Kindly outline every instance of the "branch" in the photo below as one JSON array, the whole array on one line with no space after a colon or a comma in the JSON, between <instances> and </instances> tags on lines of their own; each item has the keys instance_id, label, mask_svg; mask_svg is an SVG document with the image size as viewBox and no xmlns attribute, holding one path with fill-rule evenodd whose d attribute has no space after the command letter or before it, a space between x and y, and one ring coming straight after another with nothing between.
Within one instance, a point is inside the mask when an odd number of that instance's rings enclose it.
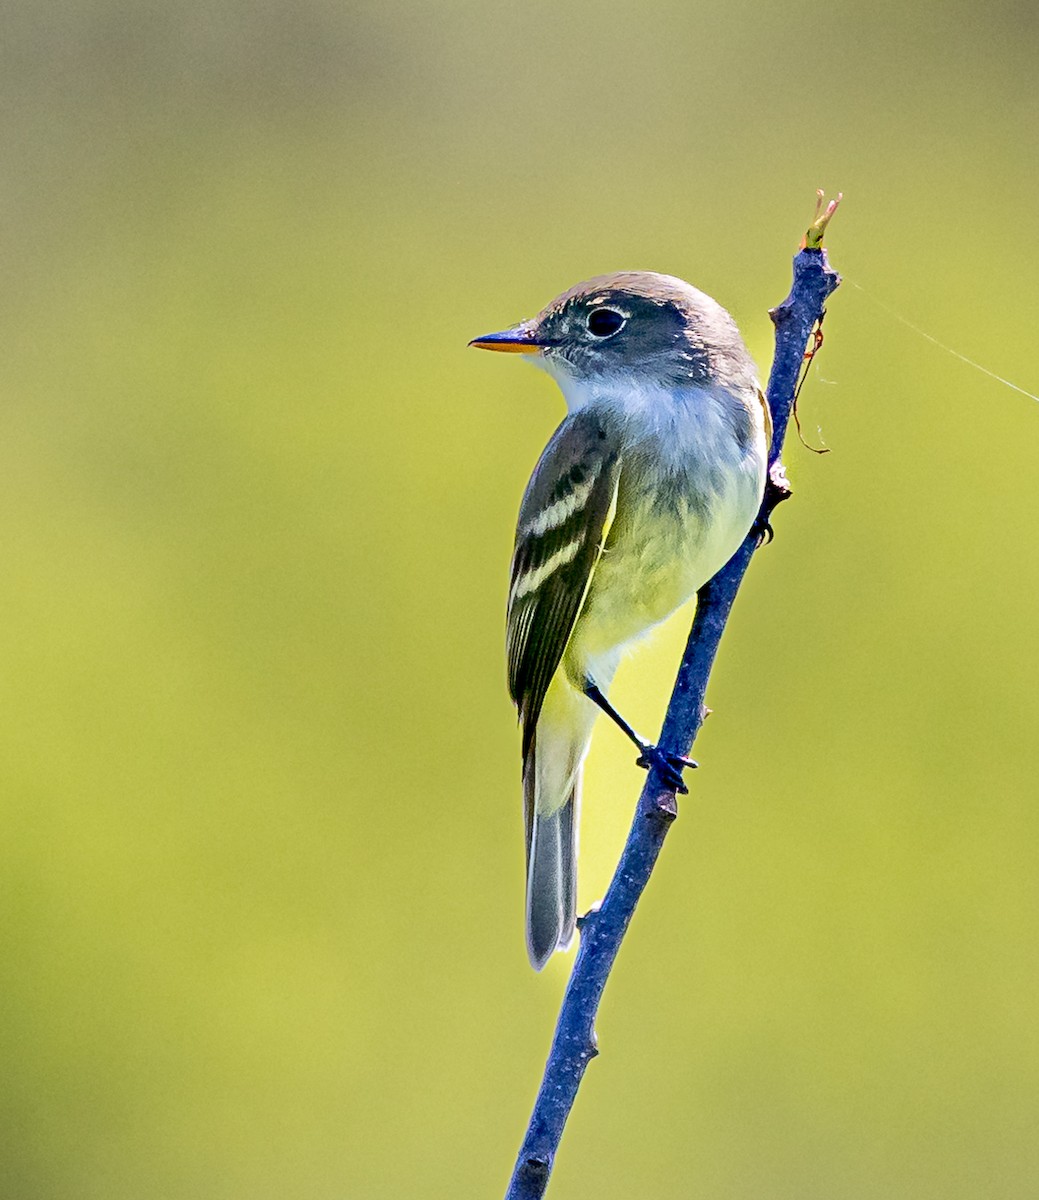
<instances>
[{"instance_id":1,"label":"branch","mask_svg":"<svg viewBox=\"0 0 1039 1200\"><path fill-rule=\"evenodd\" d=\"M640 796L631 830L603 903L580 921L580 945L564 998L544 1076L505 1200L537 1200L544 1195L562 1133L589 1061L597 1054L594 1022L602 994L639 898L648 882L668 830L677 813L675 792L651 769ZM774 428L765 494L757 521L730 562L698 591L695 617L664 721L660 744L666 750L688 755L706 714L704 703L707 682L736 594L756 549L771 531L769 519L775 505L790 494L780 456L811 334L823 317L825 301L840 283L840 276L829 266L821 241L840 196L823 211L821 191L815 219L793 261L793 286L787 299L769 313L775 326L776 347L767 392Z\"/></svg>"}]
</instances>

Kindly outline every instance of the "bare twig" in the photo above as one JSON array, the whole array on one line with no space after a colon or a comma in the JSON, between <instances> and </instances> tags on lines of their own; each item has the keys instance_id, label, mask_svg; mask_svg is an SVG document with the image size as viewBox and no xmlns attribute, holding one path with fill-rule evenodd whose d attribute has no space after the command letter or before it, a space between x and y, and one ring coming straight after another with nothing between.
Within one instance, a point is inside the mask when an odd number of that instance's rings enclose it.
<instances>
[{"instance_id":1,"label":"bare twig","mask_svg":"<svg viewBox=\"0 0 1039 1200\"><path fill-rule=\"evenodd\" d=\"M589 1061L597 1054L594 1023L600 1000L621 943L677 811L676 796L653 769L640 794L632 828L602 905L582 919L579 949L567 988L542 1083L505 1200L537 1200L545 1192L563 1129ZM775 505L790 494L780 456L808 340L823 314L825 301L840 283L840 276L829 267L821 239L840 198L822 209L822 193L815 218L793 263L793 285L788 298L770 312L775 328L776 347L767 392L774 428L766 490L757 522L731 561L698 592L695 617L665 718L660 743L665 750L687 755L706 715L704 699L709 674L738 590L753 555L771 529L770 516Z\"/></svg>"}]
</instances>

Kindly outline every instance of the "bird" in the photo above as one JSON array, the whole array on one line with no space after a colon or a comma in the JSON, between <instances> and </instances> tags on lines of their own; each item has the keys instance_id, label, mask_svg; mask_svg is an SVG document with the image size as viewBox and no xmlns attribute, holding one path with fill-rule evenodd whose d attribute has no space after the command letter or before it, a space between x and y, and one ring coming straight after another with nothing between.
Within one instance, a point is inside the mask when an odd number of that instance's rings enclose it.
<instances>
[{"instance_id":1,"label":"bird","mask_svg":"<svg viewBox=\"0 0 1039 1200\"><path fill-rule=\"evenodd\" d=\"M681 772L692 760L665 752L639 736L607 700L611 681L624 652L693 596L733 555L755 523L764 491L771 434L770 413L751 357L731 316L716 300L677 277L646 271L626 271L593 277L560 294L535 318L471 340L476 348L524 355L552 376L562 392L568 411L539 458L520 505L510 572L506 639L509 689L521 727L526 863L525 927L529 960L536 970L572 941L576 923L577 839L582 771L597 714L603 710L639 748L638 766L656 767L669 787L685 792Z\"/></svg>"}]
</instances>

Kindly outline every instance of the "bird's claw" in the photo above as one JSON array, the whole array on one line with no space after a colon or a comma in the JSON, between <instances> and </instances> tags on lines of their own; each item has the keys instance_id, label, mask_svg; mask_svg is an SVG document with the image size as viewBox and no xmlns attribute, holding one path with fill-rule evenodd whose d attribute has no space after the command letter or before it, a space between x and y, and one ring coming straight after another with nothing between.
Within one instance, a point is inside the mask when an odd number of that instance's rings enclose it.
<instances>
[{"instance_id":1,"label":"bird's claw","mask_svg":"<svg viewBox=\"0 0 1039 1200\"><path fill-rule=\"evenodd\" d=\"M699 764L690 758L673 752L668 752L657 746L647 744L642 747L642 751L635 764L647 770L656 768L665 784L678 793L687 794L688 788L683 781L682 772L684 768L696 768Z\"/></svg>"}]
</instances>

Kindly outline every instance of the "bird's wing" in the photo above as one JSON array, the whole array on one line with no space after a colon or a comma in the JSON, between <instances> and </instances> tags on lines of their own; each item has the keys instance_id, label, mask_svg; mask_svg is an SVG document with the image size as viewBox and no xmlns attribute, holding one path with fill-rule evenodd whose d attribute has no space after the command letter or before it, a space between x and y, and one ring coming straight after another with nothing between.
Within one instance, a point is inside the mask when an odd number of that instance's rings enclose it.
<instances>
[{"instance_id":1,"label":"bird's wing","mask_svg":"<svg viewBox=\"0 0 1039 1200\"><path fill-rule=\"evenodd\" d=\"M585 411L568 416L550 440L530 480L520 510L512 567L507 624L507 650L510 693L518 708L523 727L523 753L526 758L545 694L567 646L607 533L616 496L620 462L617 440L596 416Z\"/></svg>"},{"instance_id":2,"label":"bird's wing","mask_svg":"<svg viewBox=\"0 0 1039 1200\"><path fill-rule=\"evenodd\" d=\"M770 453L773 434L773 425L771 409L764 391L759 386L757 389L757 395L758 401L763 411L764 426L765 434L765 446L766 454Z\"/></svg>"}]
</instances>

